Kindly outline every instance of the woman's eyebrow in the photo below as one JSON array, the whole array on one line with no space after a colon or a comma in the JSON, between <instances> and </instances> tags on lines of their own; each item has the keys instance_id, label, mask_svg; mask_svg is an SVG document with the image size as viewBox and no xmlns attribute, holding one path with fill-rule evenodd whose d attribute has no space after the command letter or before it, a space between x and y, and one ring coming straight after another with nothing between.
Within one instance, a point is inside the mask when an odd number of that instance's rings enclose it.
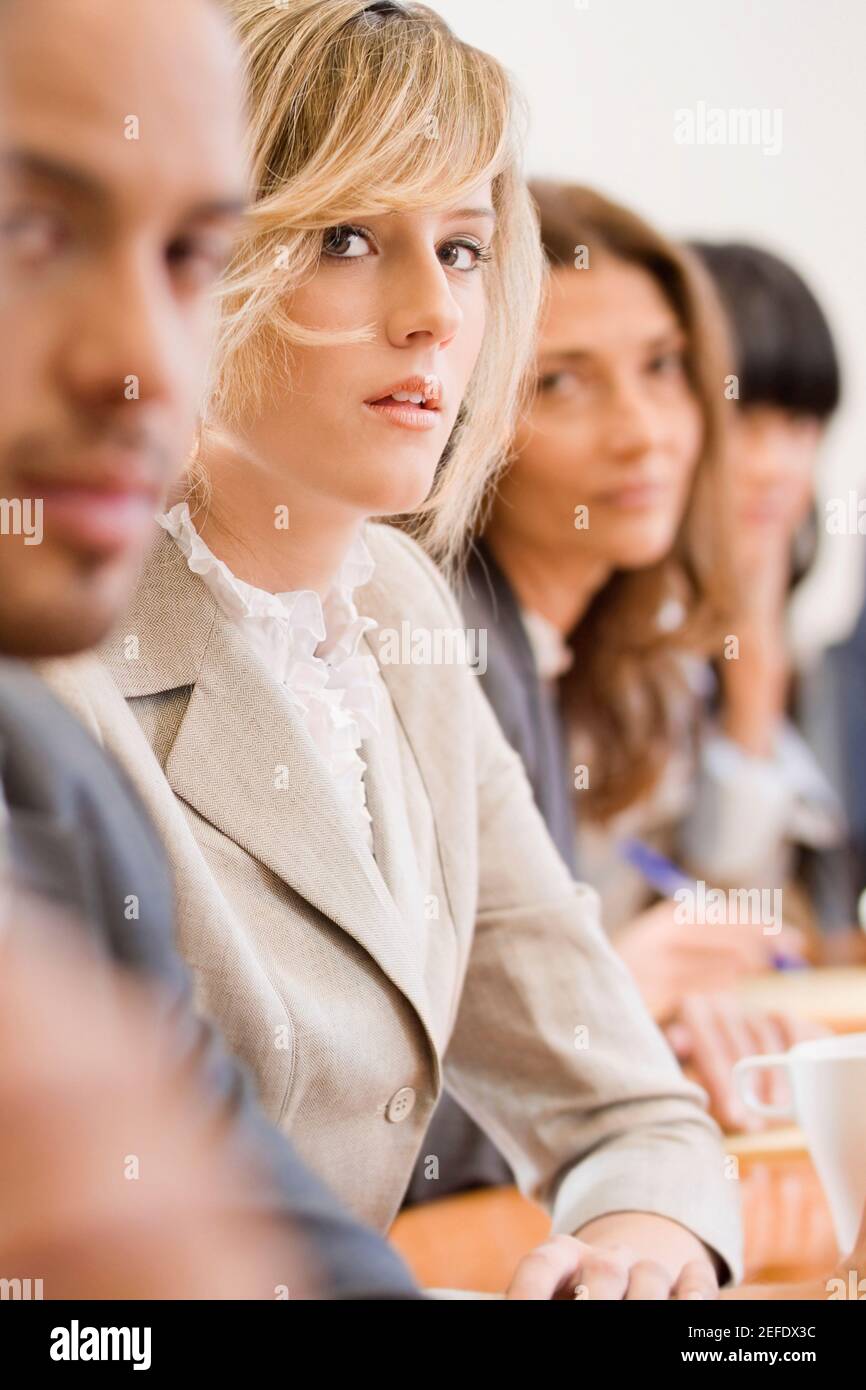
<instances>
[{"instance_id":1,"label":"woman's eyebrow","mask_svg":"<svg viewBox=\"0 0 866 1390\"><path fill-rule=\"evenodd\" d=\"M678 324L654 334L644 342L644 346L649 349L656 349L666 346L678 346L685 347L688 340L685 332Z\"/></svg>"},{"instance_id":2,"label":"woman's eyebrow","mask_svg":"<svg viewBox=\"0 0 866 1390\"><path fill-rule=\"evenodd\" d=\"M592 348L558 348L553 346L545 349L539 357L540 364L559 362L579 363L590 360L594 354Z\"/></svg>"},{"instance_id":3,"label":"woman's eyebrow","mask_svg":"<svg viewBox=\"0 0 866 1390\"><path fill-rule=\"evenodd\" d=\"M495 222L497 219L497 213L492 207L486 206L479 206L477 207L465 207L446 211L443 215L450 218L487 218Z\"/></svg>"}]
</instances>

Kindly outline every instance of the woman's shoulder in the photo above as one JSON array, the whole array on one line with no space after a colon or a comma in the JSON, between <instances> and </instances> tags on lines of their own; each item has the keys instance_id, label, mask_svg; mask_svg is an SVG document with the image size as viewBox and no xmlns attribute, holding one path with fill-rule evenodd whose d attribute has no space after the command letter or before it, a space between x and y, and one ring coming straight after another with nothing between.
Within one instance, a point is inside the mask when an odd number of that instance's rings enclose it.
<instances>
[{"instance_id":1,"label":"woman's shoulder","mask_svg":"<svg viewBox=\"0 0 866 1390\"><path fill-rule=\"evenodd\" d=\"M411 621L422 622L431 617L447 624L462 626L462 619L455 594L442 572L417 542L395 526L381 523L369 523L365 531L365 540L375 563L374 575L367 588L372 597L379 593L387 594L392 603L397 602Z\"/></svg>"}]
</instances>

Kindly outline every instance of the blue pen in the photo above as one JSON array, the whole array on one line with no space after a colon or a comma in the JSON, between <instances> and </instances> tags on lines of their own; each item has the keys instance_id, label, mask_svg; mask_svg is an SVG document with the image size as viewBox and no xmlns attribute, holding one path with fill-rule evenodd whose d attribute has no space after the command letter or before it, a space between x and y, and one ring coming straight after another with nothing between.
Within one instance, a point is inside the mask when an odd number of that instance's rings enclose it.
<instances>
[{"instance_id":1,"label":"blue pen","mask_svg":"<svg viewBox=\"0 0 866 1390\"><path fill-rule=\"evenodd\" d=\"M696 881L665 856L639 840L629 838L620 842L620 848L624 858L640 873L647 883L664 897L674 897L677 891L684 889L695 894L697 888ZM786 952L775 952L770 959L773 969L782 971L808 968L808 963L801 958Z\"/></svg>"}]
</instances>

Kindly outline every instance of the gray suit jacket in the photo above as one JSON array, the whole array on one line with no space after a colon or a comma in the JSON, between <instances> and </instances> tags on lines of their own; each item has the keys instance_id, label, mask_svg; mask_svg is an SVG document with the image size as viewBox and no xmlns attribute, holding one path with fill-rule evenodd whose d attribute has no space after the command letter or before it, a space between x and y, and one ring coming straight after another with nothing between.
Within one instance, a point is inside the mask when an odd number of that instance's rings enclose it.
<instances>
[{"instance_id":1,"label":"gray suit jacket","mask_svg":"<svg viewBox=\"0 0 866 1390\"><path fill-rule=\"evenodd\" d=\"M487 631L487 669L481 676L483 689L511 746L520 756L547 829L571 874L577 874L575 842L576 826L575 800L564 727L555 692L540 680L534 656L514 592L485 542L477 541L468 565L459 600L467 628Z\"/></svg>"},{"instance_id":2,"label":"gray suit jacket","mask_svg":"<svg viewBox=\"0 0 866 1390\"><path fill-rule=\"evenodd\" d=\"M272 1180L259 1191L249 1193L250 1203L288 1222L316 1257L330 1296L338 1298L411 1298L417 1295L404 1266L384 1241L351 1219L263 1116L243 1068L228 1054L215 1030L193 1013L188 975L173 942L174 892L162 846L128 779L38 678L16 663L0 661L0 783L9 814L7 830L13 873L22 886L64 907L63 922L75 914L99 952L156 982L164 1002L165 1024L179 1068L193 1061L212 1107L231 1117L225 1140L238 1152L249 1154ZM132 894L138 899L138 920L128 920L126 906Z\"/></svg>"}]
</instances>

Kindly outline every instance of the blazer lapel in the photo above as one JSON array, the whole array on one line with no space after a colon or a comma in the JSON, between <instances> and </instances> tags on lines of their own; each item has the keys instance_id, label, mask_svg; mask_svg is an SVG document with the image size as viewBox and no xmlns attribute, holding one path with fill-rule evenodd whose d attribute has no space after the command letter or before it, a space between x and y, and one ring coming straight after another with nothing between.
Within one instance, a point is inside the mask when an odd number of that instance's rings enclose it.
<instances>
[{"instance_id":1,"label":"blazer lapel","mask_svg":"<svg viewBox=\"0 0 866 1390\"><path fill-rule=\"evenodd\" d=\"M126 620L126 633L140 631L142 662L125 662L116 647L106 655L125 695L131 696L190 685L191 696L164 769L173 791L215 827L266 866L311 905L357 941L414 1006L432 1042L436 1034L416 940L360 834L339 801L323 761L287 697L250 652L240 633L222 613L203 581L192 573L175 542L166 534L147 569L134 612ZM184 637L185 654L178 651L178 635Z\"/></svg>"},{"instance_id":2,"label":"blazer lapel","mask_svg":"<svg viewBox=\"0 0 866 1390\"><path fill-rule=\"evenodd\" d=\"M445 824L452 792L446 769L441 768L435 759L418 757L417 753L429 740L430 700L425 685L437 683L439 674L434 667L399 662L379 665L390 696L395 723L402 732L406 755L412 757L433 815L437 852L446 895L464 875L460 862L461 846L450 836L440 833L440 824ZM411 844L411 827L407 816L399 815L393 798L387 798L381 807L370 804L371 815L381 837L383 854L377 849L377 857L383 865L401 865L414 860ZM359 594L359 609L377 621L380 635L385 628L399 633L406 617L403 596L394 593L375 575ZM454 757L474 758L471 730L455 727L453 731ZM371 757L368 799L376 796L379 776L394 776L394 769L379 774L379 753ZM394 878L390 885L395 896L401 901L414 892L411 883ZM377 656L377 634L374 630L366 640L372 655ZM449 909L454 920L459 916L457 903L449 901ZM403 783L403 774L398 770L397 775Z\"/></svg>"},{"instance_id":3,"label":"blazer lapel","mask_svg":"<svg viewBox=\"0 0 866 1390\"><path fill-rule=\"evenodd\" d=\"M421 877L413 841L411 815L405 793L405 771L402 758L413 758L412 751L401 738L399 723L391 704L386 683L380 737L365 741L362 751L366 764L365 785L368 808L371 814L376 868L397 908L407 931L423 933L426 887Z\"/></svg>"}]
</instances>

